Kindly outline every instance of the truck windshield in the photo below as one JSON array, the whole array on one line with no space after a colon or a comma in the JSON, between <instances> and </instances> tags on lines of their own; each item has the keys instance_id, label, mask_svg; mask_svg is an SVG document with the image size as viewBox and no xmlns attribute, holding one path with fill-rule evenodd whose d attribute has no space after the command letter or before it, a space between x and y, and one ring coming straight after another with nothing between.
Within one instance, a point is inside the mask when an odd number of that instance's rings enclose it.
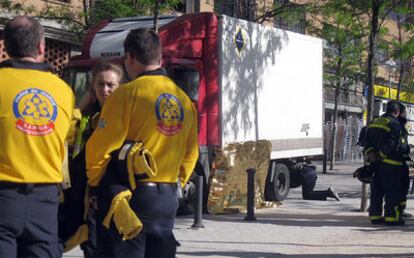
<instances>
[{"instance_id":1,"label":"truck windshield","mask_svg":"<svg viewBox=\"0 0 414 258\"><path fill-rule=\"evenodd\" d=\"M70 67L65 69L63 73L62 78L66 83L70 85L74 92L76 97L76 106L78 105L82 97L86 92L89 86L89 85L91 78L91 73L90 69L86 68Z\"/></svg>"},{"instance_id":2,"label":"truck windshield","mask_svg":"<svg viewBox=\"0 0 414 258\"><path fill-rule=\"evenodd\" d=\"M165 67L169 75L179 87L183 89L192 100L196 102L198 101L198 97L199 83L200 77L199 73L195 68L191 68L183 65L174 64L170 64ZM70 85L74 92L76 97L76 105L78 105L82 97L87 91L91 81L91 70L87 68L73 67L69 67L64 70L62 77L63 80Z\"/></svg>"},{"instance_id":3,"label":"truck windshield","mask_svg":"<svg viewBox=\"0 0 414 258\"><path fill-rule=\"evenodd\" d=\"M191 68L183 65L174 64L170 64L165 67L168 74L179 87L183 89L192 100L196 102L198 101L198 97L199 83L200 77L199 73L195 68Z\"/></svg>"}]
</instances>

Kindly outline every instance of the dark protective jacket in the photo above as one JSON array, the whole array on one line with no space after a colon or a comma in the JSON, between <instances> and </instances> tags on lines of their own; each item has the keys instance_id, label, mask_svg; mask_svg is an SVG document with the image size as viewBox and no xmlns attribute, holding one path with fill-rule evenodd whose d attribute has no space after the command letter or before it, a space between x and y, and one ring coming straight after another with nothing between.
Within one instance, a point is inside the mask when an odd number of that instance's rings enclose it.
<instances>
[{"instance_id":1,"label":"dark protective jacket","mask_svg":"<svg viewBox=\"0 0 414 258\"><path fill-rule=\"evenodd\" d=\"M360 131L358 136L358 140L356 144L358 146L364 147L365 145L365 139L367 128L365 125L364 127L362 127Z\"/></svg>"},{"instance_id":2,"label":"dark protective jacket","mask_svg":"<svg viewBox=\"0 0 414 258\"><path fill-rule=\"evenodd\" d=\"M410 147L408 141L408 136L409 134L406 128L402 125L401 135L399 145L399 150L402 156L404 161L408 161L411 160L410 155L409 157L410 151Z\"/></svg>"},{"instance_id":3,"label":"dark protective jacket","mask_svg":"<svg viewBox=\"0 0 414 258\"><path fill-rule=\"evenodd\" d=\"M364 155L367 155L371 152L375 152L376 154L382 162L392 165L401 166L403 163L403 157L400 150L400 144L402 133L403 128L397 119L392 116L393 115L385 114L380 117L375 119L370 125L366 133L364 151Z\"/></svg>"},{"instance_id":4,"label":"dark protective jacket","mask_svg":"<svg viewBox=\"0 0 414 258\"><path fill-rule=\"evenodd\" d=\"M142 230L142 224L141 222L129 205L129 201L132 197L132 192L135 188L135 181L150 177L157 174L157 170L155 162L150 152L144 148L142 142L125 142L121 149L115 151L111 154L112 158L107 167L106 172L98 188L94 189L87 188L87 181L85 167L85 148L74 158L70 164L70 177L72 184L71 188L65 190L64 195L64 202L60 205L59 216L59 233L60 239L64 242L65 252L88 239L88 229L86 223L86 217L88 206L88 190L96 192L99 197L99 209L106 214L103 224L108 229L112 224L124 240L130 239L136 236Z\"/></svg>"}]
</instances>

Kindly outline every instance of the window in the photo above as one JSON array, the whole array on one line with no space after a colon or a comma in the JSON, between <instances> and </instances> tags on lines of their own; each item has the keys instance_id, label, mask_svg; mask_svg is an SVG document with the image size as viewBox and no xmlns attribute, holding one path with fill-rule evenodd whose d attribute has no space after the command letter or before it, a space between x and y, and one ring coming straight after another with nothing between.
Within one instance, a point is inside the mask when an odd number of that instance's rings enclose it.
<instances>
[{"instance_id":1,"label":"window","mask_svg":"<svg viewBox=\"0 0 414 258\"><path fill-rule=\"evenodd\" d=\"M68 84L69 84L74 92L76 99L76 106L78 105L81 99L85 94L88 89L89 85L91 81L91 72L89 69L83 68L68 68L63 71L62 79Z\"/></svg>"},{"instance_id":2,"label":"window","mask_svg":"<svg viewBox=\"0 0 414 258\"><path fill-rule=\"evenodd\" d=\"M305 34L306 23L306 19L305 14L301 9L299 4L295 4L291 2L288 0L275 0L274 3L280 5L284 5L288 4L294 7L290 7L289 10L275 17L274 21L274 25L275 27L294 32Z\"/></svg>"},{"instance_id":3,"label":"window","mask_svg":"<svg viewBox=\"0 0 414 258\"><path fill-rule=\"evenodd\" d=\"M226 0L218 1L216 0L215 3L216 8L219 13L240 18L240 19L253 20L255 15L254 10L255 10L256 2L255 0Z\"/></svg>"},{"instance_id":4,"label":"window","mask_svg":"<svg viewBox=\"0 0 414 258\"><path fill-rule=\"evenodd\" d=\"M173 64L171 65L167 65L166 68L168 74L179 87L183 89L190 98L194 101L198 101L198 94L200 78L199 72L196 69L187 67L182 65Z\"/></svg>"},{"instance_id":5,"label":"window","mask_svg":"<svg viewBox=\"0 0 414 258\"><path fill-rule=\"evenodd\" d=\"M323 42L324 52L325 57L330 58L337 57L335 56L342 55L345 59L354 58L360 58L362 50L361 49L361 38L358 37L350 32L334 26L325 22L323 25L323 32L322 37L324 38ZM347 36L341 36L345 34Z\"/></svg>"},{"instance_id":6,"label":"window","mask_svg":"<svg viewBox=\"0 0 414 258\"><path fill-rule=\"evenodd\" d=\"M389 46L390 43L384 40L378 40L378 42L375 51L375 57L377 62L379 63L383 63L390 59Z\"/></svg>"},{"instance_id":7,"label":"window","mask_svg":"<svg viewBox=\"0 0 414 258\"><path fill-rule=\"evenodd\" d=\"M233 0L226 0L218 1L216 0L216 6L218 6L218 8L217 8L219 13L231 16L234 16L235 13Z\"/></svg>"},{"instance_id":8,"label":"window","mask_svg":"<svg viewBox=\"0 0 414 258\"><path fill-rule=\"evenodd\" d=\"M69 4L73 1L69 0L42 0L45 2L51 2L57 4L62 3Z\"/></svg>"}]
</instances>

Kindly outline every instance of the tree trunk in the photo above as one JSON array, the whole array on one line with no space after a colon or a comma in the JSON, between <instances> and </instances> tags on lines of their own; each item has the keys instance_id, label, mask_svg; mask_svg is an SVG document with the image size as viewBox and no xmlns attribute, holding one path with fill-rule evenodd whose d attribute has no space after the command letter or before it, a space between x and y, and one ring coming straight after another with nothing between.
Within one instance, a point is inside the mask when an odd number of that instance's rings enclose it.
<instances>
[{"instance_id":1,"label":"tree trunk","mask_svg":"<svg viewBox=\"0 0 414 258\"><path fill-rule=\"evenodd\" d=\"M402 60L400 63L399 75L397 89L397 101L400 101L400 96L401 88L404 72L404 66Z\"/></svg>"},{"instance_id":2,"label":"tree trunk","mask_svg":"<svg viewBox=\"0 0 414 258\"><path fill-rule=\"evenodd\" d=\"M90 0L83 0L83 4L84 16L84 20L86 28L90 28L90 22L89 18L91 14L90 11L91 13L90 6Z\"/></svg>"},{"instance_id":3,"label":"tree trunk","mask_svg":"<svg viewBox=\"0 0 414 258\"><path fill-rule=\"evenodd\" d=\"M400 96L401 86L403 78L404 72L404 65L403 58L400 58L399 67L399 73L397 89L397 101L401 100L400 99ZM402 17L397 16L398 18L397 24L398 30L398 40L401 45L403 41L402 37L401 18Z\"/></svg>"},{"instance_id":4,"label":"tree trunk","mask_svg":"<svg viewBox=\"0 0 414 258\"><path fill-rule=\"evenodd\" d=\"M373 88L373 69L375 64L374 59L376 39L378 30L378 20L380 5L381 5L380 0L371 0L372 4L372 15L370 23L369 47L368 54L367 81L368 92L367 103L367 125L368 127L373 118L373 105L374 101ZM364 213L367 209L367 193L368 191L366 183L362 185L361 203L360 210Z\"/></svg>"},{"instance_id":5,"label":"tree trunk","mask_svg":"<svg viewBox=\"0 0 414 258\"><path fill-rule=\"evenodd\" d=\"M332 130L330 144L330 151L331 155L330 160L330 170L333 170L336 153L335 154L336 147L335 149L336 144L337 126L336 127L338 112L338 104L341 86L341 79L343 79L339 76L338 75L335 88L334 103L334 109L332 121ZM343 59L339 58L336 71L341 71ZM342 50L340 47L338 50L338 56L342 56Z\"/></svg>"},{"instance_id":6,"label":"tree trunk","mask_svg":"<svg viewBox=\"0 0 414 258\"><path fill-rule=\"evenodd\" d=\"M337 128L336 123L337 123L338 109L338 101L340 93L340 78L339 78L336 84L335 91L334 103L334 107L332 123L332 130L330 142L330 154L331 152L330 161L330 165L329 170L333 170L335 161L336 151L335 144L336 146L336 137L337 133L336 132Z\"/></svg>"},{"instance_id":7,"label":"tree trunk","mask_svg":"<svg viewBox=\"0 0 414 258\"><path fill-rule=\"evenodd\" d=\"M239 18L239 13L238 8L239 10L238 4L238 0L233 0L233 15L235 18Z\"/></svg>"},{"instance_id":8,"label":"tree trunk","mask_svg":"<svg viewBox=\"0 0 414 258\"><path fill-rule=\"evenodd\" d=\"M249 0L248 7L249 22L250 21L255 21L256 19L256 0Z\"/></svg>"},{"instance_id":9,"label":"tree trunk","mask_svg":"<svg viewBox=\"0 0 414 258\"><path fill-rule=\"evenodd\" d=\"M159 6L159 0L155 0L154 7L154 16L153 29L157 34L158 32L158 22Z\"/></svg>"}]
</instances>

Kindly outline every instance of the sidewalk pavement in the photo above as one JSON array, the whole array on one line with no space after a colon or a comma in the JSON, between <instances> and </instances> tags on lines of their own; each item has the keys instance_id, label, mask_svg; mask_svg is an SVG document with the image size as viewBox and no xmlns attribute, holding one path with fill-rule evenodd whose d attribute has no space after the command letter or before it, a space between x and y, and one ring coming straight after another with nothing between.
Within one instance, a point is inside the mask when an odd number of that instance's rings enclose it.
<instances>
[{"instance_id":1,"label":"sidewalk pavement","mask_svg":"<svg viewBox=\"0 0 414 258\"><path fill-rule=\"evenodd\" d=\"M414 257L414 218L407 219L407 225L398 227L374 226L369 224L366 212L359 212L360 205L361 183L357 180L352 178L352 173L361 163L337 163L333 171L328 170L328 174L321 174L321 166L318 166L318 179L315 190L324 190L331 186L338 192L341 198L340 203L331 198L327 201L311 201L301 200L301 188L291 189L288 197L280 207L256 210L257 221L244 221L245 214L219 215L204 215L203 222L205 228L196 230L191 228L193 221L192 216L177 217L174 233L181 245L178 249L177 258L196 257L319 257ZM408 213L414 213L414 195L409 195L408 208ZM83 257L81 250L77 249L68 253L63 257Z\"/></svg>"}]
</instances>

